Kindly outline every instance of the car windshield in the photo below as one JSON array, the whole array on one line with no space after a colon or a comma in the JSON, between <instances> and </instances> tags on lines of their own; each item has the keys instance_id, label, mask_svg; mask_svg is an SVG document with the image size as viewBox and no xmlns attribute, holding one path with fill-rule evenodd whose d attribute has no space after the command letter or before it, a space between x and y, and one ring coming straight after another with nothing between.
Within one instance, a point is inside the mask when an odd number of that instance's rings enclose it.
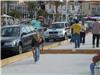
<instances>
[{"instance_id":1,"label":"car windshield","mask_svg":"<svg viewBox=\"0 0 100 75\"><path fill-rule=\"evenodd\" d=\"M57 23L50 25L49 29L50 28L64 28L64 23Z\"/></svg>"},{"instance_id":2,"label":"car windshield","mask_svg":"<svg viewBox=\"0 0 100 75\"><path fill-rule=\"evenodd\" d=\"M14 37L19 36L20 31L18 30L21 28L17 27L4 27L6 28L2 28L1 31L1 36L4 37Z\"/></svg>"},{"instance_id":3,"label":"car windshield","mask_svg":"<svg viewBox=\"0 0 100 75\"><path fill-rule=\"evenodd\" d=\"M84 23L86 27L91 27L93 25L93 21L85 21L85 23Z\"/></svg>"}]
</instances>

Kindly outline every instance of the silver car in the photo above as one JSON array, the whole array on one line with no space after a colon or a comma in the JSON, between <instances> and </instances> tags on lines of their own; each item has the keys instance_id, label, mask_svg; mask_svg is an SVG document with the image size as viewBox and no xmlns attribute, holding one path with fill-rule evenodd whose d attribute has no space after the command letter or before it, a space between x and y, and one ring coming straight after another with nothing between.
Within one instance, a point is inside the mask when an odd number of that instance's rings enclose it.
<instances>
[{"instance_id":1,"label":"silver car","mask_svg":"<svg viewBox=\"0 0 100 75\"><path fill-rule=\"evenodd\" d=\"M25 48L29 46L31 46L33 37L36 33L34 32L34 28L30 25L26 25L22 24L24 25L13 25L3 26L1 29L1 50L4 50L2 51L7 50L11 50L15 51L19 53L22 53L24 49Z\"/></svg>"},{"instance_id":2,"label":"silver car","mask_svg":"<svg viewBox=\"0 0 100 75\"><path fill-rule=\"evenodd\" d=\"M55 40L58 39L64 39L64 40L68 38L68 36L72 35L71 34L71 31L69 26L68 23L64 22L55 22L51 24L44 33L45 39L47 41L49 41L51 39Z\"/></svg>"}]
</instances>

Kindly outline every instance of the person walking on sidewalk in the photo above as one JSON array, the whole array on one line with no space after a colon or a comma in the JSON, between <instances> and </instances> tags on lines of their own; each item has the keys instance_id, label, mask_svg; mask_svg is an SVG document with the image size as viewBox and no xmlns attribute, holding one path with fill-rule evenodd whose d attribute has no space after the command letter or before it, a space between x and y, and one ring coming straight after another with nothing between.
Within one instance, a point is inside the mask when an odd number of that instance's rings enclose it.
<instances>
[{"instance_id":1,"label":"person walking on sidewalk","mask_svg":"<svg viewBox=\"0 0 100 75\"><path fill-rule=\"evenodd\" d=\"M71 28L71 38L70 43L74 42L73 33L73 29ZM73 22L71 22L70 26L71 24L71 26L75 23Z\"/></svg>"},{"instance_id":2,"label":"person walking on sidewalk","mask_svg":"<svg viewBox=\"0 0 100 75\"><path fill-rule=\"evenodd\" d=\"M32 45L33 48L32 49L34 61L35 63L39 60L40 54L40 47L43 42L43 41L42 37L38 34L37 34L33 36Z\"/></svg>"},{"instance_id":3,"label":"person walking on sidewalk","mask_svg":"<svg viewBox=\"0 0 100 75\"><path fill-rule=\"evenodd\" d=\"M75 20L75 25L74 23L71 27L72 30L73 28L73 36L75 44L75 48L79 48L80 46L80 37L81 25L78 20Z\"/></svg>"},{"instance_id":4,"label":"person walking on sidewalk","mask_svg":"<svg viewBox=\"0 0 100 75\"><path fill-rule=\"evenodd\" d=\"M93 35L92 40L93 49L95 46L95 39L96 41L96 47L99 47L100 33L100 22L99 24L98 20L95 20L94 24L93 22L92 31Z\"/></svg>"},{"instance_id":5,"label":"person walking on sidewalk","mask_svg":"<svg viewBox=\"0 0 100 75\"><path fill-rule=\"evenodd\" d=\"M94 69L97 62L100 61L100 51L97 51L97 55L92 58L92 64L91 62L90 67L91 75L94 75Z\"/></svg>"},{"instance_id":6,"label":"person walking on sidewalk","mask_svg":"<svg viewBox=\"0 0 100 75\"><path fill-rule=\"evenodd\" d=\"M80 38L80 42L84 44L85 44L85 39L86 27L85 27L83 22L82 21L81 27Z\"/></svg>"},{"instance_id":7,"label":"person walking on sidewalk","mask_svg":"<svg viewBox=\"0 0 100 75\"><path fill-rule=\"evenodd\" d=\"M34 29L40 29L42 26L40 20L39 22L39 17L37 17L37 18L32 20L31 23Z\"/></svg>"}]
</instances>

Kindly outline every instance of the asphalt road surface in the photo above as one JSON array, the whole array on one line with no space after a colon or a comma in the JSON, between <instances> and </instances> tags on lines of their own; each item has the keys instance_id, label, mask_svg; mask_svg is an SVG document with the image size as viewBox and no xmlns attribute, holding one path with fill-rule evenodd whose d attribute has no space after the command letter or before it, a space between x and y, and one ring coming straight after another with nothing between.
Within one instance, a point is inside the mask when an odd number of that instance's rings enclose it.
<instances>
[{"instance_id":1,"label":"asphalt road surface","mask_svg":"<svg viewBox=\"0 0 100 75\"><path fill-rule=\"evenodd\" d=\"M18 55L18 53L10 50L3 50L5 51L1 50L1 59L3 59L13 56ZM50 42L48 42L44 43L44 46L49 45L60 41L54 41L50 40ZM31 51L31 47L27 48L26 47L25 52Z\"/></svg>"}]
</instances>

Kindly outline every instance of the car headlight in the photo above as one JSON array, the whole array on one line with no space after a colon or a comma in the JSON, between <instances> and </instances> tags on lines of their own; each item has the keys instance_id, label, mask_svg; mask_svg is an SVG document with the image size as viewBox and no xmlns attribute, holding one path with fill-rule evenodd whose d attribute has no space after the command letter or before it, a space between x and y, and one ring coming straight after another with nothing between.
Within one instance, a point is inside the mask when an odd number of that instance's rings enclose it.
<instances>
[{"instance_id":1,"label":"car headlight","mask_svg":"<svg viewBox=\"0 0 100 75\"><path fill-rule=\"evenodd\" d=\"M43 34L48 35L49 32L46 32Z\"/></svg>"},{"instance_id":2,"label":"car headlight","mask_svg":"<svg viewBox=\"0 0 100 75\"><path fill-rule=\"evenodd\" d=\"M16 41L9 41L11 42L6 42L5 45L15 46L16 45Z\"/></svg>"}]
</instances>

